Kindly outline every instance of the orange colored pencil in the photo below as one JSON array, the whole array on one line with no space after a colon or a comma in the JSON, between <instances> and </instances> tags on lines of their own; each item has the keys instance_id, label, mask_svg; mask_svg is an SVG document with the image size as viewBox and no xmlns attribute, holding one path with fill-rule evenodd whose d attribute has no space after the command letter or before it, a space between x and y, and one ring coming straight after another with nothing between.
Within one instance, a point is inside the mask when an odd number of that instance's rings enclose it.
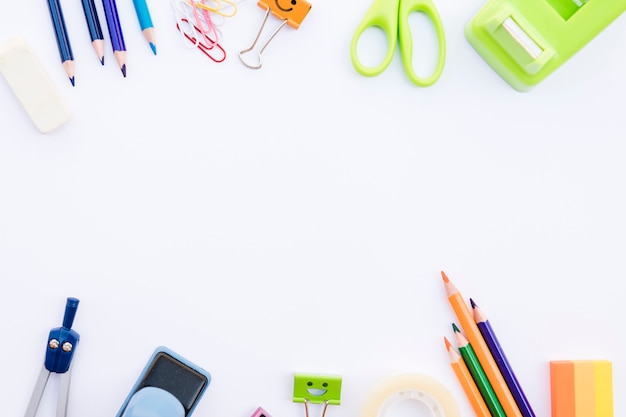
<instances>
[{"instance_id":1,"label":"orange colored pencil","mask_svg":"<svg viewBox=\"0 0 626 417\"><path fill-rule=\"evenodd\" d=\"M446 348L449 354L451 366L465 393L477 417L491 417L490 412L463 359L459 353L454 349L448 339L444 337Z\"/></svg>"},{"instance_id":2,"label":"orange colored pencil","mask_svg":"<svg viewBox=\"0 0 626 417\"><path fill-rule=\"evenodd\" d=\"M523 417L508 386L493 357L474 320L473 315L468 306L464 301L461 294L454 284L453 284L442 270L441 274L443 279L448 300L464 331L466 336L473 348L495 392L497 397L506 413L507 417Z\"/></svg>"}]
</instances>

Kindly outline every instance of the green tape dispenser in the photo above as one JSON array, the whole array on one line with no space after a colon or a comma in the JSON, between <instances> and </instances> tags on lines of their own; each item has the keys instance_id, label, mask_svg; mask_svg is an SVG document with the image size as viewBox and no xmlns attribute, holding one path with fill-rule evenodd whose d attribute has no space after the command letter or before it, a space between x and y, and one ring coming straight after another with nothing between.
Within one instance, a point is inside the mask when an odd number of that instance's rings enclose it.
<instances>
[{"instance_id":1,"label":"green tape dispenser","mask_svg":"<svg viewBox=\"0 0 626 417\"><path fill-rule=\"evenodd\" d=\"M518 91L527 91L547 77L596 36L623 12L626 10L626 0L489 0L465 27L465 35L469 42L478 53L502 78Z\"/></svg>"}]
</instances>

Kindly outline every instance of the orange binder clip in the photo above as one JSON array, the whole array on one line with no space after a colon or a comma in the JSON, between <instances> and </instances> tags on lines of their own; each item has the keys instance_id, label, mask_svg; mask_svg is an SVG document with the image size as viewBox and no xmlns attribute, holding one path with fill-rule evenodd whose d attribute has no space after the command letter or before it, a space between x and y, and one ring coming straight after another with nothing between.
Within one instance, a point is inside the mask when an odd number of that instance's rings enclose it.
<instances>
[{"instance_id":1,"label":"orange binder clip","mask_svg":"<svg viewBox=\"0 0 626 417\"><path fill-rule=\"evenodd\" d=\"M243 64L253 69L258 69L262 67L261 55L270 42L284 25L286 24L297 30L311 8L311 4L304 0L268 0L270 1L259 0L257 5L266 10L264 18L256 37L250 47L239 52L239 56ZM258 55L258 64L252 65L246 62L243 55L253 50L260 37L264 27L268 19L270 13L283 21L274 31L260 49Z\"/></svg>"}]
</instances>

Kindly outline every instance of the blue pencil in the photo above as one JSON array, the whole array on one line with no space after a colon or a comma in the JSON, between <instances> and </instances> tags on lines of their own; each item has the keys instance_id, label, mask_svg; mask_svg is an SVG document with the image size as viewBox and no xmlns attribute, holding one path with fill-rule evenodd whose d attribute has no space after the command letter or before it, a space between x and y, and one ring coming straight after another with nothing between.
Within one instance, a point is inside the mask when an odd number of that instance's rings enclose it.
<instances>
[{"instance_id":1,"label":"blue pencil","mask_svg":"<svg viewBox=\"0 0 626 417\"><path fill-rule=\"evenodd\" d=\"M74 66L74 59L65 23L61 6L58 0L48 0L48 5L57 43L58 48L60 55L62 64L73 86L75 85Z\"/></svg>"},{"instance_id":2,"label":"blue pencil","mask_svg":"<svg viewBox=\"0 0 626 417\"><path fill-rule=\"evenodd\" d=\"M470 297L470 301L473 311L474 319L503 377L523 416L524 417L535 417L535 414L531 407L519 382L497 338L489 321L485 315L475 302Z\"/></svg>"},{"instance_id":3,"label":"blue pencil","mask_svg":"<svg viewBox=\"0 0 626 417\"><path fill-rule=\"evenodd\" d=\"M126 49L115 0L103 0L103 5L107 24L111 40L114 57L118 63L124 77L126 77Z\"/></svg>"},{"instance_id":4,"label":"blue pencil","mask_svg":"<svg viewBox=\"0 0 626 417\"><path fill-rule=\"evenodd\" d=\"M147 4L146 0L133 0L133 2L139 23L140 27L154 54L156 55L156 46L154 30L153 24Z\"/></svg>"},{"instance_id":5,"label":"blue pencil","mask_svg":"<svg viewBox=\"0 0 626 417\"><path fill-rule=\"evenodd\" d=\"M93 0L82 0L82 4L89 32L93 47L101 63L104 65L104 43L102 30L95 5Z\"/></svg>"}]
</instances>

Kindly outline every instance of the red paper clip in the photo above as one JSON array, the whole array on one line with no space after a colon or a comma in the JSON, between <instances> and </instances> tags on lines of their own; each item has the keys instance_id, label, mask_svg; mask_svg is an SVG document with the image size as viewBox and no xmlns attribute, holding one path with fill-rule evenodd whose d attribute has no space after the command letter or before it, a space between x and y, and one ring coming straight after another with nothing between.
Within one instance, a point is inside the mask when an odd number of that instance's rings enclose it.
<instances>
[{"instance_id":1,"label":"red paper clip","mask_svg":"<svg viewBox=\"0 0 626 417\"><path fill-rule=\"evenodd\" d=\"M207 56L215 62L219 63L224 61L226 57L226 53L224 49L217 42L210 39L208 35L201 36L209 42L208 44L199 41L194 37L190 35L181 29L180 25L177 22L176 28L191 42L195 45ZM215 47L220 50L222 55L221 59L213 57L209 52L213 50ZM194 25L191 25L189 21L185 18L181 18L180 21L193 27L195 33L202 33L200 29Z\"/></svg>"}]
</instances>

